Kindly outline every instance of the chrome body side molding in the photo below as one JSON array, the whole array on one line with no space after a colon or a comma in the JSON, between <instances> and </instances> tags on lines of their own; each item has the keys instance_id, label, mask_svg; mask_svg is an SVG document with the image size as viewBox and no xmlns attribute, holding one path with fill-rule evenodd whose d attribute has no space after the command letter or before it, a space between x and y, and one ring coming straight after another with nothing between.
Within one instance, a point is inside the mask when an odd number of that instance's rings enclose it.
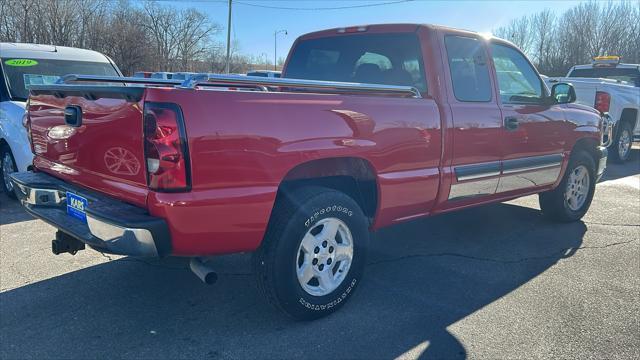
<instances>
[{"instance_id":1,"label":"chrome body side molding","mask_svg":"<svg viewBox=\"0 0 640 360\"><path fill-rule=\"evenodd\" d=\"M493 162L455 166L454 171L457 182L451 185L448 200L458 200L473 197L483 196L552 184L556 182L560 175L564 158L563 154L545 155L505 160L501 162Z\"/></svg>"},{"instance_id":2,"label":"chrome body side molding","mask_svg":"<svg viewBox=\"0 0 640 360\"><path fill-rule=\"evenodd\" d=\"M455 167L454 170L456 175L457 181L464 181L483 178L495 176L500 175L500 161L483 163L476 164L464 165Z\"/></svg>"}]
</instances>

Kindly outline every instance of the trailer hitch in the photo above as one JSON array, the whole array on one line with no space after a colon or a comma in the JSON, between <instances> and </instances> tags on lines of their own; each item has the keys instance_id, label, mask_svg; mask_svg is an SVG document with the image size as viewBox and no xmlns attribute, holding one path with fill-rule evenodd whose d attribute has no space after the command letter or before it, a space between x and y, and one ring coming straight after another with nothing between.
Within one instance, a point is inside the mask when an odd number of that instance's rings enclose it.
<instances>
[{"instance_id":1,"label":"trailer hitch","mask_svg":"<svg viewBox=\"0 0 640 360\"><path fill-rule=\"evenodd\" d=\"M77 239L61 231L56 231L56 238L52 242L52 250L53 254L58 255L64 253L69 253L74 256L79 250L85 250L85 244Z\"/></svg>"}]
</instances>

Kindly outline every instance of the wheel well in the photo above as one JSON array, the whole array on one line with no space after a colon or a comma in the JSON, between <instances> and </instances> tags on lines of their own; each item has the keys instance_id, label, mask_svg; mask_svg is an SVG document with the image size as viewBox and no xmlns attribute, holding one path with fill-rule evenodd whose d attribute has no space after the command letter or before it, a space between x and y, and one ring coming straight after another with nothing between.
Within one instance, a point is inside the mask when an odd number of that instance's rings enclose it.
<instances>
[{"instance_id":1,"label":"wheel well","mask_svg":"<svg viewBox=\"0 0 640 360\"><path fill-rule=\"evenodd\" d=\"M599 141L593 138L582 138L577 141L572 150L571 154L575 153L582 150L586 151L592 158L597 167L599 160L599 154L597 149L599 145Z\"/></svg>"},{"instance_id":2,"label":"wheel well","mask_svg":"<svg viewBox=\"0 0 640 360\"><path fill-rule=\"evenodd\" d=\"M631 130L635 129L636 124L637 120L638 110L636 109L631 109L627 108L622 111L620 119L620 122L629 122L631 125Z\"/></svg>"},{"instance_id":3,"label":"wheel well","mask_svg":"<svg viewBox=\"0 0 640 360\"><path fill-rule=\"evenodd\" d=\"M358 158L329 158L310 161L299 165L289 171L280 185L278 193L278 197L284 191L296 187L311 185L322 186L340 191L348 195L358 203L362 210L369 219L373 219L377 210L378 202L378 197L376 176L372 166L368 161Z\"/></svg>"}]
</instances>

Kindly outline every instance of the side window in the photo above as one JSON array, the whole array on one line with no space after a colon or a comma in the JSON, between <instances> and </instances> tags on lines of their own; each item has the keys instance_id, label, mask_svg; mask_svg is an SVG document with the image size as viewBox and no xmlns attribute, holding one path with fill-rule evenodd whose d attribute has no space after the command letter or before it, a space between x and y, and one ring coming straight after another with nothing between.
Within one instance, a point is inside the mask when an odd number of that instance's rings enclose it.
<instances>
[{"instance_id":1,"label":"side window","mask_svg":"<svg viewBox=\"0 0 640 360\"><path fill-rule=\"evenodd\" d=\"M491 47L493 60L496 71L500 96L503 103L539 103L544 96L543 85L541 80L534 69L527 60L520 52L509 46L492 43Z\"/></svg>"},{"instance_id":2,"label":"side window","mask_svg":"<svg viewBox=\"0 0 640 360\"><path fill-rule=\"evenodd\" d=\"M445 36L445 43L453 86L454 95L459 101L472 102L487 102L491 100L492 96L492 89L487 62L487 55L481 41L475 38L456 36Z\"/></svg>"}]
</instances>

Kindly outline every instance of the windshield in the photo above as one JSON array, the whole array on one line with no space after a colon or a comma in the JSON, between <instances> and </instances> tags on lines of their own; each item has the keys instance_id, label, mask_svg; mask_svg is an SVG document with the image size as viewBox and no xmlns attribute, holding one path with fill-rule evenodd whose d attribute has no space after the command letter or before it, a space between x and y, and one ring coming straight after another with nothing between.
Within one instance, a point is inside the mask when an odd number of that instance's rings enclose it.
<instances>
[{"instance_id":1,"label":"windshield","mask_svg":"<svg viewBox=\"0 0 640 360\"><path fill-rule=\"evenodd\" d=\"M0 64L6 79L10 95L13 100L26 100L29 93L28 89L29 85L54 84L61 76L69 74L119 76L114 67L109 63L87 62L64 60L38 59L27 59L1 58Z\"/></svg>"},{"instance_id":2,"label":"windshield","mask_svg":"<svg viewBox=\"0 0 640 360\"><path fill-rule=\"evenodd\" d=\"M291 78L332 81L412 86L422 91L426 91L426 83L420 46L417 36L413 33L401 34L369 34L343 35L302 41L294 50L283 77Z\"/></svg>"},{"instance_id":3,"label":"windshield","mask_svg":"<svg viewBox=\"0 0 640 360\"><path fill-rule=\"evenodd\" d=\"M604 78L627 82L631 85L640 86L640 70L637 68L618 68L596 67L595 68L575 69L570 73L568 77L598 78Z\"/></svg>"}]
</instances>

